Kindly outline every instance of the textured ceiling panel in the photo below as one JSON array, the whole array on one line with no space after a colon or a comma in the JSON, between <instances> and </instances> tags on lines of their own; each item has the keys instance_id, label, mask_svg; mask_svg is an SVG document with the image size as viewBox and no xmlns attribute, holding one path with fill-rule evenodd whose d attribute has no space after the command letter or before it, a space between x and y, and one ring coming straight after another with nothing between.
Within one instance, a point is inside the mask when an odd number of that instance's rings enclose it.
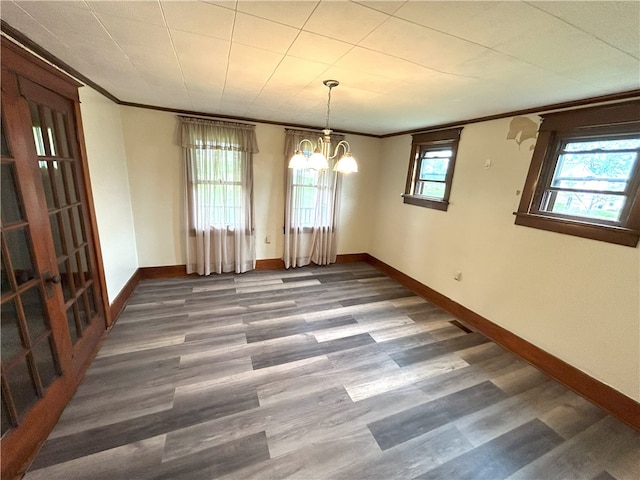
<instances>
[{"instance_id":1,"label":"textured ceiling panel","mask_svg":"<svg viewBox=\"0 0 640 480\"><path fill-rule=\"evenodd\" d=\"M407 60L438 71L446 71L450 66L477 55L483 52L485 48L468 41L400 19L391 18L361 42L362 46Z\"/></svg>"},{"instance_id":2,"label":"textured ceiling panel","mask_svg":"<svg viewBox=\"0 0 640 480\"><path fill-rule=\"evenodd\" d=\"M329 77L341 81L333 93L331 125L334 129L384 134L640 88L640 1L557 1L549 2L497 1L348 1L336 0L290 1L216 0L204 1L2 1L0 14L2 20L122 101L228 116L241 116L290 124L325 125L327 89L321 83Z\"/></svg>"},{"instance_id":3,"label":"textured ceiling panel","mask_svg":"<svg viewBox=\"0 0 640 480\"><path fill-rule=\"evenodd\" d=\"M321 2L304 25L304 30L345 41L354 44L361 40L383 22L387 20L387 15L352 2L332 2Z\"/></svg>"},{"instance_id":4,"label":"textured ceiling panel","mask_svg":"<svg viewBox=\"0 0 640 480\"><path fill-rule=\"evenodd\" d=\"M631 54L636 58L640 58L640 33L639 28L640 8L640 1L626 1L594 2L585 9L583 2L569 1L535 2L535 7L552 15L608 44Z\"/></svg>"},{"instance_id":5,"label":"textured ceiling panel","mask_svg":"<svg viewBox=\"0 0 640 480\"><path fill-rule=\"evenodd\" d=\"M161 3L167 26L170 28L226 40L230 41L234 25L235 17L235 11L227 8L200 2L189 2L188 6L183 2L170 1Z\"/></svg>"},{"instance_id":6,"label":"textured ceiling panel","mask_svg":"<svg viewBox=\"0 0 640 480\"><path fill-rule=\"evenodd\" d=\"M257 17L266 19L297 28L301 28L315 9L318 2L310 1L257 1L243 0L237 4L237 11L246 13Z\"/></svg>"},{"instance_id":7,"label":"textured ceiling panel","mask_svg":"<svg viewBox=\"0 0 640 480\"><path fill-rule=\"evenodd\" d=\"M97 13L110 15L130 20L135 20L161 26L165 25L160 4L155 1L143 2L121 1L101 1L99 2L93 2L87 7ZM79 4L84 4L84 2L75 2Z\"/></svg>"},{"instance_id":8,"label":"textured ceiling panel","mask_svg":"<svg viewBox=\"0 0 640 480\"><path fill-rule=\"evenodd\" d=\"M286 53L299 33L298 29L250 15L245 14L238 12L236 16L233 34L233 40L238 43L279 53Z\"/></svg>"},{"instance_id":9,"label":"textured ceiling panel","mask_svg":"<svg viewBox=\"0 0 640 480\"><path fill-rule=\"evenodd\" d=\"M309 32L301 31L299 35L292 45L288 52L288 55L328 64L334 63L354 47L353 45L342 41L326 37Z\"/></svg>"}]
</instances>

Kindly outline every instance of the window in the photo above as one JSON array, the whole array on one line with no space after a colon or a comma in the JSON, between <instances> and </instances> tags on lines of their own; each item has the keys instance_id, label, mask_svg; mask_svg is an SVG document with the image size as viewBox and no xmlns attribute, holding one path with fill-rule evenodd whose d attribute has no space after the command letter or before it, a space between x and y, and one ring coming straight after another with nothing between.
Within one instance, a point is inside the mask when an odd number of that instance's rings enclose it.
<instances>
[{"instance_id":1,"label":"window","mask_svg":"<svg viewBox=\"0 0 640 480\"><path fill-rule=\"evenodd\" d=\"M452 181L459 138L462 128L457 128L414 135L412 142L412 150L404 196L404 203L447 211Z\"/></svg>"},{"instance_id":2,"label":"window","mask_svg":"<svg viewBox=\"0 0 640 480\"><path fill-rule=\"evenodd\" d=\"M258 152L254 125L249 125L184 117L180 117L180 143L182 147L186 169L186 186L189 236L186 247L187 273L196 272L201 275L228 272L242 273L255 268L255 250L253 192L253 154Z\"/></svg>"},{"instance_id":3,"label":"window","mask_svg":"<svg viewBox=\"0 0 640 480\"><path fill-rule=\"evenodd\" d=\"M242 152L219 150L194 150L195 164L193 183L193 193L196 199L195 204L199 205L199 212L194 209L192 213L192 225L196 224L196 217L200 215L207 219L207 223L212 227L221 228L234 228L244 221L242 213L244 198Z\"/></svg>"},{"instance_id":4,"label":"window","mask_svg":"<svg viewBox=\"0 0 640 480\"><path fill-rule=\"evenodd\" d=\"M319 172L311 169L296 169L291 172L292 176L291 190L293 215L291 219L292 227L313 227L315 223L316 211L316 202L324 197L320 193L321 183L319 183ZM320 216L326 217L327 206L326 203L321 206ZM328 219L323 218L320 226L327 226L329 223Z\"/></svg>"},{"instance_id":5,"label":"window","mask_svg":"<svg viewBox=\"0 0 640 480\"><path fill-rule=\"evenodd\" d=\"M565 138L560 141L555 161L555 167L544 183L538 210L552 216L573 218L578 217L614 224L618 222L629 205L627 201L631 184L633 170L635 166L640 146L640 135L618 136L605 135L576 138Z\"/></svg>"},{"instance_id":6,"label":"window","mask_svg":"<svg viewBox=\"0 0 640 480\"><path fill-rule=\"evenodd\" d=\"M313 228L334 227L334 214L337 208L337 183L338 175L331 168L319 171L313 169L305 168L303 169L288 169L287 188L287 196L288 210L285 215L288 227L293 229L300 228L308 229ZM285 141L285 157L287 161L297 149L301 140L305 138L317 138L323 133L311 131L287 129ZM335 134L330 137L333 144L345 139L344 136ZM304 155L310 155L312 151L305 151ZM310 147L305 142L302 147Z\"/></svg>"},{"instance_id":7,"label":"window","mask_svg":"<svg viewBox=\"0 0 640 480\"><path fill-rule=\"evenodd\" d=\"M289 159L299 147L301 141L305 138L311 139L317 138L323 133L306 130L286 129L285 134L284 157L286 168L286 178L284 228L284 251L283 258L286 268L304 266L312 262L318 265L324 265L336 262L337 248L336 231L340 194L340 176L333 170L334 162L329 158L329 168L323 170L288 168ZM343 135L331 135L331 141L335 144L344 139ZM306 141L302 146L307 146Z\"/></svg>"},{"instance_id":8,"label":"window","mask_svg":"<svg viewBox=\"0 0 640 480\"><path fill-rule=\"evenodd\" d=\"M640 235L640 158L640 101L551 114L544 116L518 211L516 215L516 224L630 246L636 246Z\"/></svg>"}]
</instances>

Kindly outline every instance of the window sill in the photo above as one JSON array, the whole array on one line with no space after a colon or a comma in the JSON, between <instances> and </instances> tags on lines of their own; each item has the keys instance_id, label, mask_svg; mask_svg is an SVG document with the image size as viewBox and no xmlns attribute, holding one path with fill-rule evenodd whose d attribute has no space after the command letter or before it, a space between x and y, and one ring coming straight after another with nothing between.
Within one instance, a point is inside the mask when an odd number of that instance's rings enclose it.
<instances>
[{"instance_id":1,"label":"window sill","mask_svg":"<svg viewBox=\"0 0 640 480\"><path fill-rule=\"evenodd\" d=\"M403 200L405 204L409 204L443 211L447 211L449 203L448 201L425 197L415 195L403 194Z\"/></svg>"},{"instance_id":2,"label":"window sill","mask_svg":"<svg viewBox=\"0 0 640 480\"><path fill-rule=\"evenodd\" d=\"M566 234L625 246L636 247L640 238L640 231L619 227L602 225L544 216L542 215L519 212L514 212L516 225L531 227L553 232Z\"/></svg>"}]
</instances>

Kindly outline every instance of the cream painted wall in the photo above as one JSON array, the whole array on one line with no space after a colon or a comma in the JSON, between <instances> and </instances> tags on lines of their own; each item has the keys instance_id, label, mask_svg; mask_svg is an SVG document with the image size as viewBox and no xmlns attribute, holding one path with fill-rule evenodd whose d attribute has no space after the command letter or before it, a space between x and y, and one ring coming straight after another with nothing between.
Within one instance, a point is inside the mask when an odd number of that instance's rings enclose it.
<instances>
[{"instance_id":1,"label":"cream painted wall","mask_svg":"<svg viewBox=\"0 0 640 480\"><path fill-rule=\"evenodd\" d=\"M284 171L283 148L285 135L284 128L275 125L261 124L256 124L256 133L260 153L254 155L254 203L256 235L256 259L263 259L281 258L284 246L283 237L284 213ZM271 243L265 243L268 235Z\"/></svg>"},{"instance_id":2,"label":"cream painted wall","mask_svg":"<svg viewBox=\"0 0 640 480\"><path fill-rule=\"evenodd\" d=\"M82 87L79 91L81 103L81 112L90 176L106 279L109 302L112 302L138 268L138 263L133 220L122 125L119 106L89 87Z\"/></svg>"},{"instance_id":3,"label":"cream painted wall","mask_svg":"<svg viewBox=\"0 0 640 480\"><path fill-rule=\"evenodd\" d=\"M182 227L184 215L183 173L180 158L180 149L177 144L177 124L175 115L164 112L132 107L122 107L121 111L134 222L136 229L136 243L140 267L172 265L185 264L185 252Z\"/></svg>"},{"instance_id":4,"label":"cream painted wall","mask_svg":"<svg viewBox=\"0 0 640 480\"><path fill-rule=\"evenodd\" d=\"M359 173L343 175L341 189L338 236L338 254L353 253L362 253L370 251L371 232L375 213L373 206L376 201L376 189L379 174L380 152L382 139L353 135L347 135L345 139L349 142L353 154L358 163Z\"/></svg>"},{"instance_id":5,"label":"cream painted wall","mask_svg":"<svg viewBox=\"0 0 640 480\"><path fill-rule=\"evenodd\" d=\"M177 144L177 119L175 114L133 107L122 107L122 121L124 132L139 263L141 267L185 264L184 229L184 178L180 149ZM281 258L283 250L284 198L285 163L283 154L285 127L257 123L256 132L260 152L254 156L254 206L256 218L256 259ZM350 135L348 139L359 161L361 173L344 178L341 194L342 205L339 219L338 254L366 252L369 246L372 217L372 209L361 210L360 205L373 205L377 178L377 167L381 141L374 138ZM271 243L265 243L268 235Z\"/></svg>"},{"instance_id":6,"label":"cream painted wall","mask_svg":"<svg viewBox=\"0 0 640 480\"><path fill-rule=\"evenodd\" d=\"M445 212L403 204L400 194L404 188L412 138L408 135L383 139L377 193L376 217L369 253L412 277L636 400L640 400L640 248L631 248L514 225L513 214L520 200L515 192L523 187L530 161L532 140L525 141L520 147L512 140L506 140L510 118L467 125L462 132L452 188L449 210ZM453 280L455 270L462 271L462 281ZM491 168L484 169L485 159L491 159Z\"/></svg>"}]
</instances>

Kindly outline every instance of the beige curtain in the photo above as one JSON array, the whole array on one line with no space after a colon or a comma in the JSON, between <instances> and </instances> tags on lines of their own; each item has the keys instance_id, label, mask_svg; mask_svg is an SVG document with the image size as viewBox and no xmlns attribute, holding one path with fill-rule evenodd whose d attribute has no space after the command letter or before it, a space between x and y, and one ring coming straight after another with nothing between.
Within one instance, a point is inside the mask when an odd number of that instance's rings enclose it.
<instances>
[{"instance_id":1,"label":"beige curtain","mask_svg":"<svg viewBox=\"0 0 640 480\"><path fill-rule=\"evenodd\" d=\"M291 130L287 129L285 139L286 196L285 203L284 251L283 259L286 268L304 266L312 262L319 265L335 263L337 254L336 230L340 181L339 175L333 171L334 161L329 160L330 168L319 172L308 169L288 169L288 163L303 138L307 138L316 144L318 137L322 136L322 132L303 130ZM332 135L332 146L345 138L341 135ZM309 148L306 142L302 147Z\"/></svg>"},{"instance_id":2,"label":"beige curtain","mask_svg":"<svg viewBox=\"0 0 640 480\"><path fill-rule=\"evenodd\" d=\"M242 273L255 268L255 248L253 194L253 154L258 152L254 125L212 121L184 117L180 117L180 143L183 148L187 183L187 273L197 273L201 275L228 272Z\"/></svg>"}]
</instances>

